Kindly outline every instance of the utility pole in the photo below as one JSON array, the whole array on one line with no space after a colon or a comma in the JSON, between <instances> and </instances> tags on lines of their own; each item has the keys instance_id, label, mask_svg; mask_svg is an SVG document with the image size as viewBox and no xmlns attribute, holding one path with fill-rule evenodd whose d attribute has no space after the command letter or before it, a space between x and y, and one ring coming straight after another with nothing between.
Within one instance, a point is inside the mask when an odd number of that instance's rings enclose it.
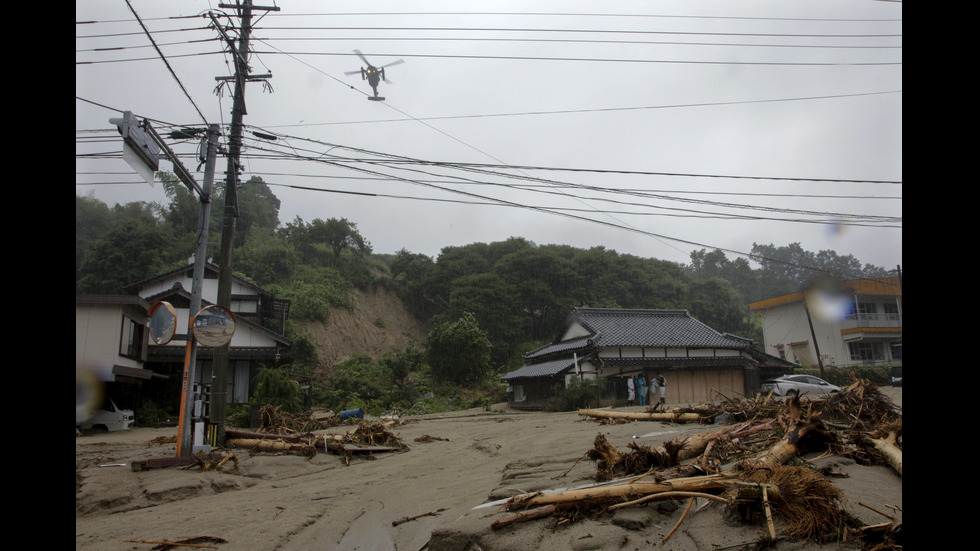
<instances>
[{"instance_id":1,"label":"utility pole","mask_svg":"<svg viewBox=\"0 0 980 551\"><path fill-rule=\"evenodd\" d=\"M132 152L127 160L132 165L144 163L144 167L133 166L142 173L144 168L156 170L159 158L166 158L173 164L174 172L192 193L197 193L200 203L198 239L196 246L188 320L187 340L183 371L179 428L180 437L177 444L177 457L192 455L193 435L191 426L193 414L193 399L189 399L188 392L195 379L197 345L194 335L195 315L201 308L204 273L212 196L211 192L217 153L219 130L218 125L208 125L205 164L205 173L203 185L199 185L175 154L146 119L140 125L131 112L125 111L122 118L110 118L109 122L115 124L124 138L125 147Z\"/></svg>"},{"instance_id":2,"label":"utility pole","mask_svg":"<svg viewBox=\"0 0 980 551\"><path fill-rule=\"evenodd\" d=\"M193 434L191 424L193 416L193 400L188 397L195 379L197 342L193 334L196 314L201 309L203 282L206 263L206 253L211 206L212 190L216 160L219 130L217 125L209 125L207 137L207 152L205 162L205 174L200 197L200 207L198 241L196 247L192 281L192 294L188 314L187 346L182 384L179 440L177 444L177 456L188 456L193 454Z\"/></svg>"},{"instance_id":3,"label":"utility pole","mask_svg":"<svg viewBox=\"0 0 980 551\"><path fill-rule=\"evenodd\" d=\"M252 13L253 9L279 11L279 7L265 7L253 6L251 0L245 0L234 4L219 4L220 8L236 10L241 20L238 45L226 35L220 25L216 25L231 50L235 65L232 117L228 146L225 197L219 259L217 305L231 309L232 261L236 220L238 216L237 190L242 138L242 121L246 112L244 96L246 82L255 78L249 75L249 68L247 63ZM223 445L225 438L229 344L213 350L213 381L211 395L211 423L215 430L216 445ZM226 80L223 76L215 80Z\"/></svg>"}]
</instances>

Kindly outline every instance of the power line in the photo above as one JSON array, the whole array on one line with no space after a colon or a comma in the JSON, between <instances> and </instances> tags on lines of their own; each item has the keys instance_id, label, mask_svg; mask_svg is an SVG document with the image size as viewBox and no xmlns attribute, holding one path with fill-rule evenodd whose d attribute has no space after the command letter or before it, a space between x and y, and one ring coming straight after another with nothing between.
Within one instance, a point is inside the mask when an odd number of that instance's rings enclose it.
<instances>
[{"instance_id":1,"label":"power line","mask_svg":"<svg viewBox=\"0 0 980 551\"><path fill-rule=\"evenodd\" d=\"M836 66L902 66L902 61L834 62L763 61L721 61L699 60L655 59L599 58L575 57L560 57L484 55L440 54L411 54L379 53L375 52L371 54L380 57L446 59L493 60L524 61L577 62L672 64L743 66L808 66L813 67ZM292 56L339 56L348 57L352 54L342 52L318 52L314 51L298 52L287 52L279 50L271 52L255 52L263 54L286 54ZM268 45L268 40L262 40L261 43Z\"/></svg>"},{"instance_id":2,"label":"power line","mask_svg":"<svg viewBox=\"0 0 980 551\"><path fill-rule=\"evenodd\" d=\"M643 35L665 35L718 36L767 37L822 38L891 38L902 37L902 33L894 33L856 34L852 33L840 34L816 33L753 33L686 31L664 31L642 30L602 29L585 28L579 29L549 28L518 28L464 27L360 27L353 26L339 27L270 27L256 27L255 30L286 30L290 32L295 32L300 30L335 31L381 31L385 32L400 31L449 32L521 32L536 33L540 32L553 33L581 33Z\"/></svg>"},{"instance_id":3,"label":"power line","mask_svg":"<svg viewBox=\"0 0 980 551\"><path fill-rule=\"evenodd\" d=\"M198 113L205 124L209 123L190 95L162 52L156 44L154 39L132 6L130 0L126 0L127 5L151 42L162 60L171 74L177 82L183 92L194 108Z\"/></svg>"},{"instance_id":4,"label":"power line","mask_svg":"<svg viewBox=\"0 0 980 551\"><path fill-rule=\"evenodd\" d=\"M274 19L294 17L308 18L313 17L328 17L332 18L348 16L362 17L367 16L395 16L399 17L410 16L428 17L433 16L464 16L468 17L479 16L509 17L520 16L573 17L637 18L693 19L700 20L740 20L763 21L812 22L854 22L858 23L877 22L902 22L903 18L828 18L728 16L628 13L598 13L594 12L584 13L552 12L373 12L311 13L281 13L269 14ZM151 21L187 19L200 17L200 14L191 16L171 16L146 19ZM110 23L125 22L129 20L89 20L87 21L76 21L76 25L102 23Z\"/></svg>"},{"instance_id":5,"label":"power line","mask_svg":"<svg viewBox=\"0 0 980 551\"><path fill-rule=\"evenodd\" d=\"M488 114L455 115L398 119L379 119L364 121L346 121L319 123L308 123L292 125L274 125L267 128L279 128L359 124L365 124L443 120L453 120L475 118L487 118L540 115L573 114L665 109L741 105L816 100L850 98L902 93L900 89L887 91L817 96L802 96L798 97L716 102L702 102L698 103L606 108L542 111Z\"/></svg>"},{"instance_id":6,"label":"power line","mask_svg":"<svg viewBox=\"0 0 980 551\"><path fill-rule=\"evenodd\" d=\"M476 170L485 176L524 179L550 184L552 189L560 187L618 195L629 195L640 198L682 202L705 205L719 208L760 210L810 216L830 216L836 223L845 225L859 221L883 223L901 221L896 217L821 212L730 203L675 197L643 191L627 191L607 187L589 186L522 176L517 176L483 170ZM319 157L302 156L294 150L292 153L285 154L285 158L321 162L350 168L352 163L367 163L375 166L401 170L420 171L410 166L433 166L467 171L473 170L471 166L463 163L436 163L400 157L395 159L389 157L383 160L338 158L334 157L324 159L322 153ZM457 178L456 182L506 187L510 189L537 192L543 192L538 189L531 189L516 185ZM598 197L589 197L573 196L566 192L548 191L547 193L554 193L579 200L583 199L630 204L637 207L646 206L633 203L626 203ZM413 182L439 187L432 182L411 178ZM256 146L259 149L272 152L277 151ZM446 188L439 188L448 191L457 192Z\"/></svg>"}]
</instances>

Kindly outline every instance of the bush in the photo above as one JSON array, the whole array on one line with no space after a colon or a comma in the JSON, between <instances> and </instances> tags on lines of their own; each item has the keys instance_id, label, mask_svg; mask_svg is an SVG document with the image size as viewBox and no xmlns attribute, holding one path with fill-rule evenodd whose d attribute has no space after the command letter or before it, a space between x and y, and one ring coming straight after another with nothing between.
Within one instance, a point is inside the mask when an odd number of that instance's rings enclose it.
<instances>
[{"instance_id":1,"label":"bush","mask_svg":"<svg viewBox=\"0 0 980 551\"><path fill-rule=\"evenodd\" d=\"M166 411L150 400L143 401L140 409L135 412L135 422L137 426L146 427L150 427L157 426L158 424L168 420L170 416Z\"/></svg>"},{"instance_id":2,"label":"bush","mask_svg":"<svg viewBox=\"0 0 980 551\"><path fill-rule=\"evenodd\" d=\"M550 399L546 405L544 410L553 412L562 411L571 411L582 408L587 408L593 405L598 405L601 394L606 385L606 380L602 377L581 381L576 378L571 379L567 387L556 396Z\"/></svg>"},{"instance_id":3,"label":"bush","mask_svg":"<svg viewBox=\"0 0 980 551\"><path fill-rule=\"evenodd\" d=\"M256 407L268 405L281 406L285 412L298 413L303 410L301 389L297 383L289 378L285 372L274 368L267 368L262 366L256 376L253 387L253 394L249 402Z\"/></svg>"},{"instance_id":4,"label":"bush","mask_svg":"<svg viewBox=\"0 0 980 551\"><path fill-rule=\"evenodd\" d=\"M483 383L492 373L491 364L491 345L485 331L481 330L478 322L472 313L466 313L456 321L437 325L428 335L427 363L435 380L461 386Z\"/></svg>"},{"instance_id":5,"label":"bush","mask_svg":"<svg viewBox=\"0 0 980 551\"><path fill-rule=\"evenodd\" d=\"M251 408L250 404L234 403L236 404L228 404L226 412L226 423L228 427L247 428L251 427L251 417L250 419Z\"/></svg>"}]
</instances>

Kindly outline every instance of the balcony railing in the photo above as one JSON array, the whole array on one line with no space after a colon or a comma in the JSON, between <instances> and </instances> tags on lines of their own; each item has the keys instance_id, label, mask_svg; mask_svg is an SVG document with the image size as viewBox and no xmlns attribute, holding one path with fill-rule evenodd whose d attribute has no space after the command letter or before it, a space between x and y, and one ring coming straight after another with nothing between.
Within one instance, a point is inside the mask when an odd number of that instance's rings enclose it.
<instances>
[{"instance_id":1,"label":"balcony railing","mask_svg":"<svg viewBox=\"0 0 980 551\"><path fill-rule=\"evenodd\" d=\"M902 318L901 314L895 313L857 313L847 316L842 323L842 328L846 329L851 328L902 328Z\"/></svg>"}]
</instances>

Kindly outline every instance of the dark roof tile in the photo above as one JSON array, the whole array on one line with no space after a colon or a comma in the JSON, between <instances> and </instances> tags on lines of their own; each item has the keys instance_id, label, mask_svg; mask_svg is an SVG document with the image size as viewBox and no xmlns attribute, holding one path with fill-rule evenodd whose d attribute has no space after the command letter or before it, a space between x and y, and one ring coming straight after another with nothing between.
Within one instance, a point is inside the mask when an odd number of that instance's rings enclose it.
<instances>
[{"instance_id":1,"label":"dark roof tile","mask_svg":"<svg viewBox=\"0 0 980 551\"><path fill-rule=\"evenodd\" d=\"M576 320L593 333L595 346L699 347L747 348L751 345L751 340L720 333L690 316L686 310L622 309L576 308L571 312L571 319Z\"/></svg>"}]
</instances>

